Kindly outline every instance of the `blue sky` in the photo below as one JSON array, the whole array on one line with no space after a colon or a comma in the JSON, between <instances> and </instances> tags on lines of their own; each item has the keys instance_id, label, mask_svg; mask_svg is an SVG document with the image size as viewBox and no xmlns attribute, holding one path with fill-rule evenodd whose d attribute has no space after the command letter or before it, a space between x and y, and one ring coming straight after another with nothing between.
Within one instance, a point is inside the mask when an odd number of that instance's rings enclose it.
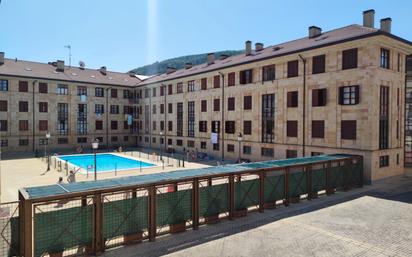
<instances>
[{"instance_id":1,"label":"blue sky","mask_svg":"<svg viewBox=\"0 0 412 257\"><path fill-rule=\"evenodd\" d=\"M61 59L68 61L68 51L64 46L70 44L72 48L72 64L77 65L79 60L83 60L87 67L95 68L106 65L110 70L124 71L159 60L190 54L203 53L229 49L242 49L246 40L263 43L269 45L283 42L306 36L308 26L315 25L327 30L355 23L362 24L362 11L373 8L376 12L375 17L375 26L379 26L379 19L387 17L392 17L392 33L412 41L412 19L410 15L412 8L412 1L406 0L396 2L364 0L349 0L332 2L331 0L293 1L262 0L258 1L244 0L67 0L63 1L49 0L1 0L0 9L0 51L6 52L6 57L45 62Z\"/></svg>"}]
</instances>

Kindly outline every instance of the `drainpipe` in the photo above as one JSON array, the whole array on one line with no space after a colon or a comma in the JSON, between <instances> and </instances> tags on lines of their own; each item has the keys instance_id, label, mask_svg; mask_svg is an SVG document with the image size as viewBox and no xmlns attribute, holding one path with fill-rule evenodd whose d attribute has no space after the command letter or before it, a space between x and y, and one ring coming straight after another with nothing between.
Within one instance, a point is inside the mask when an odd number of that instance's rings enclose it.
<instances>
[{"instance_id":1,"label":"drainpipe","mask_svg":"<svg viewBox=\"0 0 412 257\"><path fill-rule=\"evenodd\" d=\"M303 75L303 114L302 121L303 119L302 134L303 138L302 143L302 153L303 157L305 157L305 153L306 133L306 59L299 54L298 56L302 61L304 66Z\"/></svg>"},{"instance_id":2,"label":"drainpipe","mask_svg":"<svg viewBox=\"0 0 412 257\"><path fill-rule=\"evenodd\" d=\"M221 143L222 141L220 148L221 146L222 151L221 158L222 162L224 159L224 120L224 101L225 103L224 94L224 79L225 75L223 73L219 72L217 72L221 75L222 81L222 99L221 116L221 127L220 131L221 137Z\"/></svg>"},{"instance_id":3,"label":"drainpipe","mask_svg":"<svg viewBox=\"0 0 412 257\"><path fill-rule=\"evenodd\" d=\"M164 96L164 109L163 107L164 115L164 128L163 126L164 132L164 148L165 154L167 151L166 142L167 136L167 131L166 127L167 125L167 121L166 104L166 94L167 86L165 84L161 84L161 86L165 89L163 90Z\"/></svg>"},{"instance_id":4,"label":"drainpipe","mask_svg":"<svg viewBox=\"0 0 412 257\"><path fill-rule=\"evenodd\" d=\"M37 82L37 80L34 80L32 83L33 87L32 88L32 142L33 140L32 145L33 143L32 150L34 154L36 150L35 147L35 86Z\"/></svg>"},{"instance_id":5,"label":"drainpipe","mask_svg":"<svg viewBox=\"0 0 412 257\"><path fill-rule=\"evenodd\" d=\"M107 88L106 89L106 151L109 151L109 137L108 137L109 132L109 128L108 121L110 120L108 120L110 108L109 107L108 100L109 94L109 90L111 90L111 87Z\"/></svg>"},{"instance_id":6,"label":"drainpipe","mask_svg":"<svg viewBox=\"0 0 412 257\"><path fill-rule=\"evenodd\" d=\"M149 88L149 148L152 149L152 121L151 117L152 113L152 107L151 103L152 93L152 88Z\"/></svg>"}]
</instances>

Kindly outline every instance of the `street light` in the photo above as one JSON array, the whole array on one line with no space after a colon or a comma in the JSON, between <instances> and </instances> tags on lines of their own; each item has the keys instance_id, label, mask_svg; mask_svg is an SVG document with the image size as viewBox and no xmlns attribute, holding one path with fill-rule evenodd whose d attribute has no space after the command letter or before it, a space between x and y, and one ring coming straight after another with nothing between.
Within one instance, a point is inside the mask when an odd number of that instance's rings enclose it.
<instances>
[{"instance_id":1,"label":"street light","mask_svg":"<svg viewBox=\"0 0 412 257\"><path fill-rule=\"evenodd\" d=\"M239 150L238 148L239 152L238 150L239 153L238 160L240 164L241 160L241 143L243 139L242 134L240 131L238 134L238 139L237 137L238 141L238 146Z\"/></svg>"},{"instance_id":2,"label":"street light","mask_svg":"<svg viewBox=\"0 0 412 257\"><path fill-rule=\"evenodd\" d=\"M45 136L46 137L45 146L45 156L47 156L47 170L45 171L50 171L50 159L49 155L47 151L47 146L49 142L49 140L51 136L50 132L47 132Z\"/></svg>"},{"instance_id":3,"label":"street light","mask_svg":"<svg viewBox=\"0 0 412 257\"><path fill-rule=\"evenodd\" d=\"M99 144L99 140L97 139L96 138L94 142L92 142L92 147L94 154L94 179L96 182L97 178L97 170L96 155L96 151L98 148Z\"/></svg>"}]
</instances>

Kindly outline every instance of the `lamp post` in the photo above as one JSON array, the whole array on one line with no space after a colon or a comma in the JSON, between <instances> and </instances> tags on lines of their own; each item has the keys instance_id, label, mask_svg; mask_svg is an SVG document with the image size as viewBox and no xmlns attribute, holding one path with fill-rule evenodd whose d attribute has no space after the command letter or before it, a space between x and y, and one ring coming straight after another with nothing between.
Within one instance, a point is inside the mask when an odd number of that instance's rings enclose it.
<instances>
[{"instance_id":1,"label":"lamp post","mask_svg":"<svg viewBox=\"0 0 412 257\"><path fill-rule=\"evenodd\" d=\"M237 137L238 141L238 149L239 147L238 152L238 161L240 164L241 160L241 143L243 139L242 134L240 131L238 134L238 139Z\"/></svg>"},{"instance_id":2,"label":"lamp post","mask_svg":"<svg viewBox=\"0 0 412 257\"><path fill-rule=\"evenodd\" d=\"M51 136L50 132L47 132L45 136L46 137L45 146L45 155L47 158L47 170L45 171L50 171L50 160L49 155L47 150L47 146L49 142L49 140Z\"/></svg>"},{"instance_id":3,"label":"lamp post","mask_svg":"<svg viewBox=\"0 0 412 257\"><path fill-rule=\"evenodd\" d=\"M94 154L94 179L96 182L97 178L97 170L96 153L97 148L98 150L99 143L98 139L95 139L94 143L93 141L92 143L92 147Z\"/></svg>"}]
</instances>

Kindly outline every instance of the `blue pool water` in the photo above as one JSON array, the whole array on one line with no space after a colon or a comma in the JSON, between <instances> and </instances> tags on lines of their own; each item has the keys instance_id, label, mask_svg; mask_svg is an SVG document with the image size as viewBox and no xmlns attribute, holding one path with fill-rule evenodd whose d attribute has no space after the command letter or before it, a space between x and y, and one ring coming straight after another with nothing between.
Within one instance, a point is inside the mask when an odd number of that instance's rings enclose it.
<instances>
[{"instance_id":1,"label":"blue pool water","mask_svg":"<svg viewBox=\"0 0 412 257\"><path fill-rule=\"evenodd\" d=\"M153 164L139 161L111 154L96 154L97 171L101 172L119 170L134 169L156 166ZM90 171L94 171L94 154L83 154L81 155L63 156L59 156L59 158L72 164L82 168L86 170L89 168Z\"/></svg>"}]
</instances>

